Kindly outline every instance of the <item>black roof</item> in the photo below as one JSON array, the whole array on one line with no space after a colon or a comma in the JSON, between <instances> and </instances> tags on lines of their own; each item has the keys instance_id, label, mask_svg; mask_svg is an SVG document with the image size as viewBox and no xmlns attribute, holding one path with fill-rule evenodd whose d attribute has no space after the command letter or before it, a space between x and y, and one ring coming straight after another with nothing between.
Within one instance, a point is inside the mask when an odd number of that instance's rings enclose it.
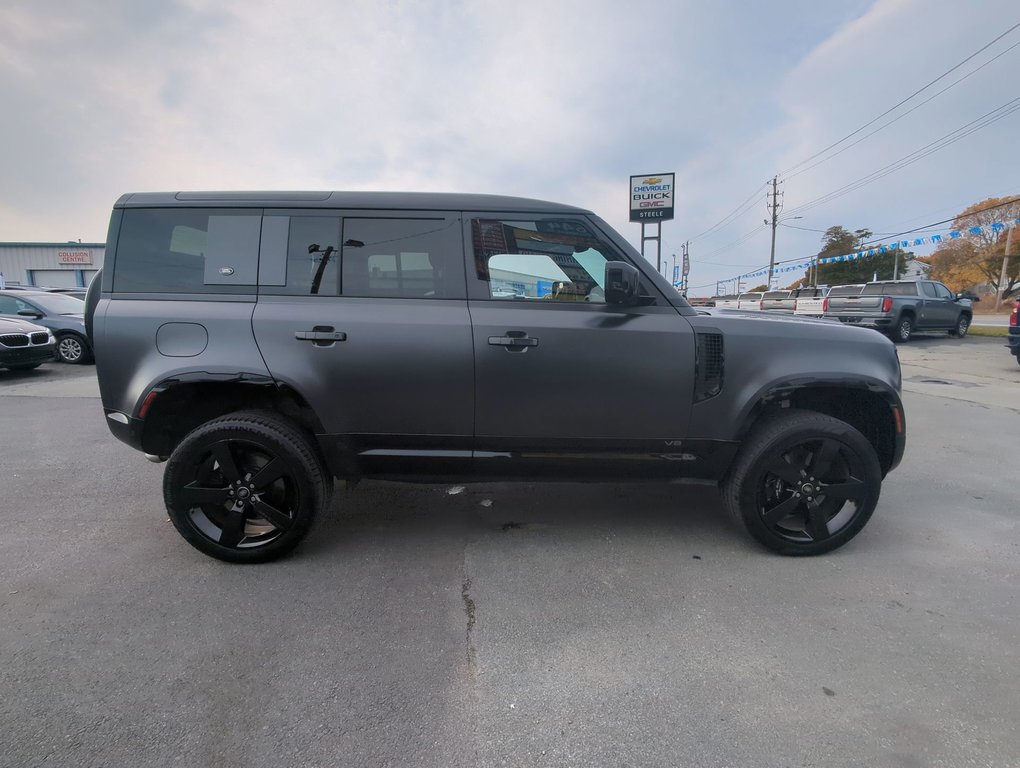
<instances>
[{"instance_id":1,"label":"black roof","mask_svg":"<svg viewBox=\"0 0 1020 768\"><path fill-rule=\"evenodd\" d=\"M558 203L517 197L481 194L416 192L292 191L210 191L206 192L153 192L124 194L115 204L115 208L180 206L185 207L225 207L310 208L383 209L424 211L433 210L474 210L506 212L525 212L592 213L588 210Z\"/></svg>"}]
</instances>

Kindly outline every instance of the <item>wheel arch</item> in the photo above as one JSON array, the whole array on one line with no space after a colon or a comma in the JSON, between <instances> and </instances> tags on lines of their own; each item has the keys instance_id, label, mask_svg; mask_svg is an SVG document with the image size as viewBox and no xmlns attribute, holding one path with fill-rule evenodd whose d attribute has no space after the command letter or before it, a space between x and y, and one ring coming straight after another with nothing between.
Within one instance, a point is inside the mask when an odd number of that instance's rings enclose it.
<instances>
[{"instance_id":1,"label":"wheel arch","mask_svg":"<svg viewBox=\"0 0 1020 768\"><path fill-rule=\"evenodd\" d=\"M742 419L738 437L742 442L761 419L787 408L793 408L826 414L849 424L859 431L875 449L884 476L900 462L905 442L905 423L902 405L897 395L884 388L864 382L845 383L823 382L811 382L792 385L780 385L761 393Z\"/></svg>"},{"instance_id":2,"label":"wheel arch","mask_svg":"<svg viewBox=\"0 0 1020 768\"><path fill-rule=\"evenodd\" d=\"M210 380L207 376L186 375L164 380L149 388L139 403L137 414L141 422L140 444L143 452L158 456L168 456L187 434L201 424L236 411L266 410L281 414L289 419L313 438L324 431L317 415L300 393L267 377L241 374Z\"/></svg>"}]
</instances>

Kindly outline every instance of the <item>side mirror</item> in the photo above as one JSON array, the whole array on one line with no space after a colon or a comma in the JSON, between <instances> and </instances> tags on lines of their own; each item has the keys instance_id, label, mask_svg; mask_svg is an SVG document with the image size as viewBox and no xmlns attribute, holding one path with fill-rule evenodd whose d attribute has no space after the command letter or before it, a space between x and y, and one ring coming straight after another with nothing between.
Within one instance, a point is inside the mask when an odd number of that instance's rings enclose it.
<instances>
[{"instance_id":1,"label":"side mirror","mask_svg":"<svg viewBox=\"0 0 1020 768\"><path fill-rule=\"evenodd\" d=\"M43 314L33 309L23 309L18 311L18 316L23 316L30 317L34 319L39 319L43 317Z\"/></svg>"},{"instance_id":2,"label":"side mirror","mask_svg":"<svg viewBox=\"0 0 1020 768\"><path fill-rule=\"evenodd\" d=\"M610 261L605 263L605 276L604 280L606 304L635 305L639 302L639 287L640 273L636 268L627 262L619 261Z\"/></svg>"}]
</instances>

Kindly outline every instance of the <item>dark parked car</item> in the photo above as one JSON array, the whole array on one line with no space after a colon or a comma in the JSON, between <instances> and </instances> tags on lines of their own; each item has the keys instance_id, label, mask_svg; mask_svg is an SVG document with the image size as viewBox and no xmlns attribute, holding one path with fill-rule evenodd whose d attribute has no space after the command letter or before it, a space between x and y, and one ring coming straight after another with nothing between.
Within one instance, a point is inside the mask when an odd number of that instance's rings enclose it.
<instances>
[{"instance_id":1,"label":"dark parked car","mask_svg":"<svg viewBox=\"0 0 1020 768\"><path fill-rule=\"evenodd\" d=\"M1008 345L1012 354L1016 357L1018 363L1020 363L1020 321L1018 321L1018 311L1020 311L1020 300L1015 300L1012 309L1009 319L1008 334Z\"/></svg>"},{"instance_id":2,"label":"dark parked car","mask_svg":"<svg viewBox=\"0 0 1020 768\"><path fill-rule=\"evenodd\" d=\"M46 362L53 360L56 340L47 328L33 324L24 319L14 319L0 318L0 367L12 370L26 370L35 368Z\"/></svg>"},{"instance_id":3,"label":"dark parked car","mask_svg":"<svg viewBox=\"0 0 1020 768\"><path fill-rule=\"evenodd\" d=\"M840 547L861 531L877 505L883 477L899 464L906 442L900 368L894 345L876 333L833 323L692 307L626 240L590 211L549 202L487 195L316 192L260 193L127 194L114 205L102 278L92 282L87 302L104 413L113 435L165 465L163 492L170 518L186 540L208 555L237 562L265 561L293 549L329 502L333 479L466 480L706 481L721 484L725 506L757 541L784 555L814 555Z\"/></svg>"},{"instance_id":4,"label":"dark parked car","mask_svg":"<svg viewBox=\"0 0 1020 768\"><path fill-rule=\"evenodd\" d=\"M50 329L57 339L57 356L62 362L76 364L90 363L93 359L92 348L87 339L84 321L84 301L57 293L19 290L15 291L3 290L0 294L0 317L11 318L20 317Z\"/></svg>"}]
</instances>

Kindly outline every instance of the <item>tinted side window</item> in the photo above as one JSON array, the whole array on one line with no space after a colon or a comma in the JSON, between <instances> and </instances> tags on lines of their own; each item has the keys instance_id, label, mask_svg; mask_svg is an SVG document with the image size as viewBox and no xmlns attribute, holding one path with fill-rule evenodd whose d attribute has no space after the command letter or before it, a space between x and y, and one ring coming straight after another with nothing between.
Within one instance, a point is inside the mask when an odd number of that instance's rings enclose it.
<instances>
[{"instance_id":1,"label":"tinted side window","mask_svg":"<svg viewBox=\"0 0 1020 768\"><path fill-rule=\"evenodd\" d=\"M254 293L257 276L261 210L203 210L170 208L166 209L129 209L124 211L114 263L113 291L127 293L216 293L221 294Z\"/></svg>"},{"instance_id":2,"label":"tinted side window","mask_svg":"<svg viewBox=\"0 0 1020 768\"><path fill-rule=\"evenodd\" d=\"M936 290L934 284L928 283L922 283L921 285L924 293L927 297L932 298L936 298L937 296Z\"/></svg>"},{"instance_id":3,"label":"tinted side window","mask_svg":"<svg viewBox=\"0 0 1020 768\"><path fill-rule=\"evenodd\" d=\"M344 218L343 225L341 276L341 292L343 296L362 297L443 298L462 298L464 294L463 250L456 219L360 218Z\"/></svg>"},{"instance_id":4,"label":"tinted side window","mask_svg":"<svg viewBox=\"0 0 1020 768\"><path fill-rule=\"evenodd\" d=\"M955 299L955 296L947 287L940 283L934 283L933 285L935 289L937 297L943 299Z\"/></svg>"},{"instance_id":5,"label":"tinted side window","mask_svg":"<svg viewBox=\"0 0 1020 768\"><path fill-rule=\"evenodd\" d=\"M340 253L340 218L336 216L290 216L288 230L285 286L273 288L271 292L291 295L308 295L337 296Z\"/></svg>"},{"instance_id":6,"label":"tinted side window","mask_svg":"<svg viewBox=\"0 0 1020 768\"><path fill-rule=\"evenodd\" d=\"M550 219L508 221L476 219L471 222L476 276L487 285L488 298L499 300L544 299L554 301L583 301L591 303L604 303L604 275L606 261L623 260L616 249L604 242L583 221Z\"/></svg>"}]
</instances>

